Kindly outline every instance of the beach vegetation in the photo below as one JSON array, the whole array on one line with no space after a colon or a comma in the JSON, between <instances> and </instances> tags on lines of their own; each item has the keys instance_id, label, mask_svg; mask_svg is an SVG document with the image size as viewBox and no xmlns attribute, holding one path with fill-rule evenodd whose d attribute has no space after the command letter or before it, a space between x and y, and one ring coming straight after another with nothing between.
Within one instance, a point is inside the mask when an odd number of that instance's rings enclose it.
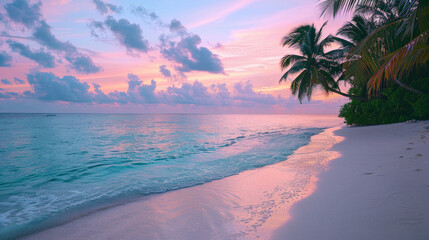
<instances>
[{"instance_id":1,"label":"beach vegetation","mask_svg":"<svg viewBox=\"0 0 429 240\"><path fill-rule=\"evenodd\" d=\"M298 50L300 54L289 54L284 56L281 60L281 70L288 69L281 78L280 82L287 80L290 75L297 76L292 80L291 85L292 94L297 96L300 102L306 97L310 101L314 89L321 89L327 94L333 92L351 98L355 98L361 100L366 100L365 98L342 92L339 87L338 82L335 78L337 77L341 78L343 71L341 63L336 60L342 52L335 50L327 52L325 50L332 43L339 40L331 35L322 38L322 31L326 23L326 21L318 31L314 25L307 25L299 26L283 38L283 46L288 46Z\"/></svg>"},{"instance_id":2,"label":"beach vegetation","mask_svg":"<svg viewBox=\"0 0 429 240\"><path fill-rule=\"evenodd\" d=\"M350 125L359 125L380 124L404 121L411 119L429 119L429 89L428 85L429 77L428 71L429 63L429 1L415 0L325 0L320 3L322 10L322 16L330 16L334 17L341 13L353 12L351 20L345 23L338 31L336 36L329 36L318 43L322 44L327 39L326 44L336 42L339 47L326 53L320 52L314 52L312 56L322 56L318 58L329 62L330 69L322 64L315 64L316 61L311 61L311 74L307 73L303 74L309 68L290 68L282 77L280 81L284 81L294 73L291 85L292 94L297 95L300 102L303 96L302 92L310 101L313 85L321 86L325 93L338 93L340 82L344 82L349 88L348 92L342 95L347 97L351 100L341 108L339 117L345 117L345 122ZM297 28L284 38L283 45L291 47L299 46L299 50L309 44L310 36L298 38L294 41L284 41L304 34L302 30L300 33L297 29L310 29L307 25ZM288 61L290 55L286 55L281 61L282 70L288 67ZM307 84L297 84L302 82L305 75L310 79ZM321 32L325 23L317 33ZM309 55L301 51L304 56ZM323 73L321 78L318 72Z\"/></svg>"}]
</instances>

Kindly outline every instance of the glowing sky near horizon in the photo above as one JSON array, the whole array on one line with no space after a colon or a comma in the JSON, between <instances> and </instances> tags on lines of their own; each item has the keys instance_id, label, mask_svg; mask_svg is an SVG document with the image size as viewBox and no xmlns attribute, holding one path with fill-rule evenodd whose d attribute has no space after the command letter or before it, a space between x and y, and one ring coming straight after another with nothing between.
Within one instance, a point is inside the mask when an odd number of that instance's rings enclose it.
<instances>
[{"instance_id":1,"label":"glowing sky near horizon","mask_svg":"<svg viewBox=\"0 0 429 240\"><path fill-rule=\"evenodd\" d=\"M291 93L289 87L290 82L279 84L278 80L282 74L279 64L280 57L295 50L280 47L280 41L283 36L299 25L315 23L316 27L329 20L324 34L335 33L344 20L320 19L320 11L315 0L292 1L288 0L242 0L172 1L58 0L33 1L29 0L7 0L0 4L0 112L76 112L197 113L304 113L335 114L348 99L333 95L326 96L320 93L314 95L312 101L301 104Z\"/></svg>"}]
</instances>

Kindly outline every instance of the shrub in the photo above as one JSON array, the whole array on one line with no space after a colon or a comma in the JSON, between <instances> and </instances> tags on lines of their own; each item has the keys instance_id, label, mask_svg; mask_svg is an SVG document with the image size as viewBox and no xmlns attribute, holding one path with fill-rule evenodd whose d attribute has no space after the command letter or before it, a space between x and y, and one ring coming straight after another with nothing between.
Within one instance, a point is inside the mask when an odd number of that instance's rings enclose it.
<instances>
[{"instance_id":1,"label":"shrub","mask_svg":"<svg viewBox=\"0 0 429 240\"><path fill-rule=\"evenodd\" d=\"M339 117L343 117L347 125L369 125L395 123L413 119L419 120L424 119L429 119L429 91L429 78L424 78L413 81L413 82L409 85L426 93L422 95L416 94L405 89L395 84L387 88L382 92L382 96L377 99L372 99L369 101L365 102L353 99L348 103L342 106L340 110ZM357 92L360 90L351 88L349 92Z\"/></svg>"}]
</instances>

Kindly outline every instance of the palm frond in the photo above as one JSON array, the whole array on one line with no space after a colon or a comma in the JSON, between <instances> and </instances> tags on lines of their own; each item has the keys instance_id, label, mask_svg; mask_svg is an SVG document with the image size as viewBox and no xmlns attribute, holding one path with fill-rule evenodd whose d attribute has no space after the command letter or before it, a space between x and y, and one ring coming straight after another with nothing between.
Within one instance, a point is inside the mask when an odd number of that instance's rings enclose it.
<instances>
[{"instance_id":1,"label":"palm frond","mask_svg":"<svg viewBox=\"0 0 429 240\"><path fill-rule=\"evenodd\" d=\"M330 73L327 72L323 70L320 70L319 73L321 78L323 78L323 89L327 95L330 91L332 89L338 89L339 91L339 87L337 83Z\"/></svg>"},{"instance_id":2,"label":"palm frond","mask_svg":"<svg viewBox=\"0 0 429 240\"><path fill-rule=\"evenodd\" d=\"M306 66L306 61L297 61L299 62L295 62L295 63L289 70L285 72L279 81L279 82L286 81L287 81L288 76L291 74L295 74L299 72L304 70Z\"/></svg>"},{"instance_id":3,"label":"palm frond","mask_svg":"<svg viewBox=\"0 0 429 240\"><path fill-rule=\"evenodd\" d=\"M396 31L397 27L401 24L402 20L398 20L398 21L391 23L379 28L374 31L353 48L350 50L350 54L348 56L349 63L345 64L346 69L352 61L354 56L360 56L356 61L360 62L358 65L362 67L362 71L369 71L367 75L372 76L379 69L380 65L379 59L385 55L386 53L398 48L403 44L400 40L396 38Z\"/></svg>"},{"instance_id":4,"label":"palm frond","mask_svg":"<svg viewBox=\"0 0 429 240\"><path fill-rule=\"evenodd\" d=\"M317 33L315 38L315 42L319 42L320 39L322 34L323 28L327 25L328 21L325 21L322 25Z\"/></svg>"},{"instance_id":5,"label":"palm frond","mask_svg":"<svg viewBox=\"0 0 429 240\"><path fill-rule=\"evenodd\" d=\"M389 85L391 82L405 77L407 73L411 72L417 65L427 64L429 57L429 48L428 41L429 31L421 34L415 38L410 42L401 48L385 56L385 62L373 76L369 79L368 84L368 93L376 95L379 94L383 86Z\"/></svg>"},{"instance_id":6,"label":"palm frond","mask_svg":"<svg viewBox=\"0 0 429 240\"><path fill-rule=\"evenodd\" d=\"M286 55L283 57L282 58L280 62L281 68L283 70L285 69L295 62L305 60L306 58L302 56L292 54L290 55Z\"/></svg>"},{"instance_id":7,"label":"palm frond","mask_svg":"<svg viewBox=\"0 0 429 240\"><path fill-rule=\"evenodd\" d=\"M311 72L309 71L305 71L305 73L303 77L299 83L298 96L300 103L302 103L302 99L306 96L308 100L310 100L312 93L313 87L312 89L311 77L312 79Z\"/></svg>"},{"instance_id":8,"label":"palm frond","mask_svg":"<svg viewBox=\"0 0 429 240\"><path fill-rule=\"evenodd\" d=\"M320 5L322 11L322 15L331 15L335 18L340 11L349 12L353 11L355 7L359 4L371 5L371 4L375 5L375 3L379 0L322 0L319 5Z\"/></svg>"},{"instance_id":9,"label":"palm frond","mask_svg":"<svg viewBox=\"0 0 429 240\"><path fill-rule=\"evenodd\" d=\"M315 48L317 54L323 54L325 48L329 46L330 46L331 43L336 42L336 40L334 36L330 35L329 35L321 41L319 42L321 43L317 44L318 46L316 50Z\"/></svg>"},{"instance_id":10,"label":"palm frond","mask_svg":"<svg viewBox=\"0 0 429 240\"><path fill-rule=\"evenodd\" d=\"M357 44L370 34L373 29L375 28L375 24L371 21L360 15L357 15L353 16L352 20L348 22L344 25L338 30L337 34L346 37L351 40L352 40L353 46Z\"/></svg>"},{"instance_id":11,"label":"palm frond","mask_svg":"<svg viewBox=\"0 0 429 240\"><path fill-rule=\"evenodd\" d=\"M343 59L347 56L348 53L347 48L343 47L344 48L335 49L330 51L325 54L326 58L332 60L337 60L339 61Z\"/></svg>"},{"instance_id":12,"label":"palm frond","mask_svg":"<svg viewBox=\"0 0 429 240\"><path fill-rule=\"evenodd\" d=\"M310 25L304 25L296 28L291 32L287 35L283 37L282 42L282 46L299 47L300 44L305 41L308 32L311 27Z\"/></svg>"},{"instance_id":13,"label":"palm frond","mask_svg":"<svg viewBox=\"0 0 429 240\"><path fill-rule=\"evenodd\" d=\"M421 32L425 32L429 30L429 1L425 0L420 0L419 2L418 0L418 5L416 11L418 13L416 13L418 21L418 26Z\"/></svg>"}]
</instances>

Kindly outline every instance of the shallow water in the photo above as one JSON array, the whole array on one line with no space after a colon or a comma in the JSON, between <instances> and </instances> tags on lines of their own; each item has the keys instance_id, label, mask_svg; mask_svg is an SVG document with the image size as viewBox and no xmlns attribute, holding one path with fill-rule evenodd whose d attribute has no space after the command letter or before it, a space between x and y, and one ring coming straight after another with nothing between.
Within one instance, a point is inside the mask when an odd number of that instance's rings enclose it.
<instances>
[{"instance_id":1,"label":"shallow water","mask_svg":"<svg viewBox=\"0 0 429 240\"><path fill-rule=\"evenodd\" d=\"M339 118L328 116L268 115L125 115L103 114L58 114L54 117L43 114L0 114L0 235L6 235L32 227L55 216L62 215L79 208L88 208L91 204L111 201L131 196L152 194L192 186L228 176L247 170L283 161L295 150L309 142L310 137L321 132L325 128L339 124Z\"/></svg>"}]
</instances>

